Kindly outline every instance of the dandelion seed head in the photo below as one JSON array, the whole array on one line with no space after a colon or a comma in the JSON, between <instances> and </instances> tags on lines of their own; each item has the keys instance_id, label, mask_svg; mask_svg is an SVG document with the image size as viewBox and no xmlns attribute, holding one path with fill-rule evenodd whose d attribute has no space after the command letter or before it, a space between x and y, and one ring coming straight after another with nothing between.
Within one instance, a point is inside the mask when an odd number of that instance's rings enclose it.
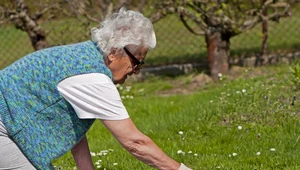
<instances>
[{"instance_id":1,"label":"dandelion seed head","mask_svg":"<svg viewBox=\"0 0 300 170\"><path fill-rule=\"evenodd\" d=\"M232 156L237 156L237 153L233 153Z\"/></svg>"},{"instance_id":2,"label":"dandelion seed head","mask_svg":"<svg viewBox=\"0 0 300 170\"><path fill-rule=\"evenodd\" d=\"M238 130L242 130L242 126L238 126Z\"/></svg>"},{"instance_id":3,"label":"dandelion seed head","mask_svg":"<svg viewBox=\"0 0 300 170\"><path fill-rule=\"evenodd\" d=\"M183 135L183 131L179 131L178 134Z\"/></svg>"},{"instance_id":4,"label":"dandelion seed head","mask_svg":"<svg viewBox=\"0 0 300 170\"><path fill-rule=\"evenodd\" d=\"M260 155L262 153L258 152L257 151L256 155Z\"/></svg>"}]
</instances>

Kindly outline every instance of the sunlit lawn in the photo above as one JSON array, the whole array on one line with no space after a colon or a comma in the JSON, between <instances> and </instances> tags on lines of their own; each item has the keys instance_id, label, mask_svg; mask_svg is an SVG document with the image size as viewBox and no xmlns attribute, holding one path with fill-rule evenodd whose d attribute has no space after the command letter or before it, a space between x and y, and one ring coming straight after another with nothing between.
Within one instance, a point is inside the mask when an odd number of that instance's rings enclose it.
<instances>
[{"instance_id":1,"label":"sunlit lawn","mask_svg":"<svg viewBox=\"0 0 300 170\"><path fill-rule=\"evenodd\" d=\"M300 169L300 163L300 127L300 104L298 100L300 92L293 89L292 78L288 65L281 65L254 69L248 69L242 73L243 77L235 80L226 80L216 84L209 84L188 95L180 95L160 96L160 92L172 89L176 80L183 80L187 77L178 77L174 79L166 78L151 78L143 82L137 83L130 82L119 88L124 99L124 103L131 117L139 129L150 137L169 155L180 162L182 162L196 170L201 169ZM100 122L96 122L88 134L88 139L96 169L141 170L153 169L135 159L121 147ZM54 162L55 168L72 169L76 166L70 153L69 153ZM186 85L182 84L182 88L188 87L188 80Z\"/></svg>"}]
</instances>

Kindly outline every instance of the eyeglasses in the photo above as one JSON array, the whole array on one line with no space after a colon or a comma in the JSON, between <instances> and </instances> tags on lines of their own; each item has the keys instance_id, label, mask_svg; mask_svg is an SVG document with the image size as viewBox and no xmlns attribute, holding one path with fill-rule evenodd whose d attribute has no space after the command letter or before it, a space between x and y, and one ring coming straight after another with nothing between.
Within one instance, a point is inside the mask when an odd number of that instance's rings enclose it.
<instances>
[{"instance_id":1,"label":"eyeglasses","mask_svg":"<svg viewBox=\"0 0 300 170\"><path fill-rule=\"evenodd\" d=\"M128 51L126 47L122 48L124 49L127 55L131 58L135 65L134 71L136 69L140 69L141 67L144 63L144 61L139 61L132 53Z\"/></svg>"}]
</instances>

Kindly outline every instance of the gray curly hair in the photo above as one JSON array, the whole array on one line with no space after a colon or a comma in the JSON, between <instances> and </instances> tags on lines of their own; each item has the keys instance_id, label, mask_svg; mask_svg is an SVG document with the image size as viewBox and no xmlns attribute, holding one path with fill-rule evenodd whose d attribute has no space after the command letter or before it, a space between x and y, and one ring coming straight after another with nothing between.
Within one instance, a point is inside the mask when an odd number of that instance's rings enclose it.
<instances>
[{"instance_id":1,"label":"gray curly hair","mask_svg":"<svg viewBox=\"0 0 300 170\"><path fill-rule=\"evenodd\" d=\"M91 32L92 34L92 41L96 43L102 51L105 57L108 55L112 48L120 49L130 44L139 46L143 45L150 49L154 48L156 45L156 37L154 31L153 26L150 20L142 15L141 13L129 10L126 10L124 7L119 10L119 12L115 13L110 16L106 17L104 21L101 24L100 28L92 28Z\"/></svg>"}]
</instances>

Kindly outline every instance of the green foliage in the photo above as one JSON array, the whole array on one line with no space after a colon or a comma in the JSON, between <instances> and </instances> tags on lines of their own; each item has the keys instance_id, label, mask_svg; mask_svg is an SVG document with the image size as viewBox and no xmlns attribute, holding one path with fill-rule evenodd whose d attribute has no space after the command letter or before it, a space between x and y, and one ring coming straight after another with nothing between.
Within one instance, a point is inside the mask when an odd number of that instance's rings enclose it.
<instances>
[{"instance_id":1,"label":"green foliage","mask_svg":"<svg viewBox=\"0 0 300 170\"><path fill-rule=\"evenodd\" d=\"M229 6L225 3L223 3L221 4L223 9L226 10L228 7Z\"/></svg>"},{"instance_id":2,"label":"green foliage","mask_svg":"<svg viewBox=\"0 0 300 170\"><path fill-rule=\"evenodd\" d=\"M299 90L300 88L300 64L298 61L294 66L290 67L290 70L292 74L290 82L291 81L295 86L295 88Z\"/></svg>"}]
</instances>

